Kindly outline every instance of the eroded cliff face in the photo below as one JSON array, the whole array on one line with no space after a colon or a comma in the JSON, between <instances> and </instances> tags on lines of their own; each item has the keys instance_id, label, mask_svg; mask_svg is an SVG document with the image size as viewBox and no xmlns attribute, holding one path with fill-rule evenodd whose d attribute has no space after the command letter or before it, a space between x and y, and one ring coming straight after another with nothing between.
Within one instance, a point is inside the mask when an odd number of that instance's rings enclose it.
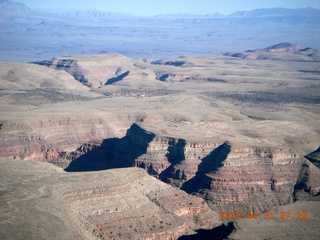
<instances>
[{"instance_id":1,"label":"eroded cliff face","mask_svg":"<svg viewBox=\"0 0 320 240\"><path fill-rule=\"evenodd\" d=\"M185 191L190 194L200 195L208 204L211 208L226 211L247 211L251 209L261 212L267 210L272 206L282 205L292 202L295 196L299 196L298 189L314 196L318 194L320 187L317 180L319 176L319 169L310 162L306 166L302 157L292 149L284 147L256 147L252 146L244 147L235 146L229 142L193 142L182 139L157 135L134 124L128 130L126 136L122 138L105 138L108 127L101 119L94 123L89 120L70 119L65 121L56 121L52 120L42 123L43 130L55 124L63 131L42 134L38 125L38 135L32 133L32 126L20 124L5 124L1 126L2 135L5 139L1 145L1 156L33 160L41 159L55 164L69 171L85 171L136 166L145 169L149 174ZM68 131L70 122L81 125L82 131L76 131L76 135ZM64 132L63 138L59 133ZM80 141L85 142L76 146ZM106 139L93 141L95 139ZM91 129L94 125L96 129ZM90 127L91 132L87 132Z\"/></svg>"},{"instance_id":2,"label":"eroded cliff face","mask_svg":"<svg viewBox=\"0 0 320 240\"><path fill-rule=\"evenodd\" d=\"M193 196L160 181L148 175L143 169L135 168L114 169L106 171L79 173L67 173L52 165L42 162L35 162L16 160L0 159L1 178L2 186L0 202L0 208L2 219L0 226L3 239L21 239L22 234L24 239L118 239L131 240L150 239L156 240L169 239L177 239L183 235L191 233L198 229L211 229L221 224L218 214L210 209L203 199Z\"/></svg>"},{"instance_id":3,"label":"eroded cliff face","mask_svg":"<svg viewBox=\"0 0 320 240\"><path fill-rule=\"evenodd\" d=\"M98 237L105 239L176 239L180 236L196 229L203 228L210 228L219 225L220 221L217 214L210 209L203 199L188 194L171 187L156 180L147 175L142 169L134 168L126 168L124 169L112 170L113 178L111 178L103 184L101 179L97 181L101 184L87 189L86 185L65 191L63 195L64 200L70 208L72 212L78 213L80 219L85 222L89 222L92 233ZM116 173L121 175L120 179L115 179Z\"/></svg>"},{"instance_id":4,"label":"eroded cliff face","mask_svg":"<svg viewBox=\"0 0 320 240\"><path fill-rule=\"evenodd\" d=\"M75 150L84 143L97 139L101 139L108 138L113 135L112 130L108 124L103 119L93 118L69 117L71 118L58 118L42 120L37 121L35 118L32 122L25 123L21 122L2 122L0 140L1 138L0 151L0 157L9 157L28 160L40 160L51 161L65 156L67 152L70 152ZM70 160L74 160L71 157Z\"/></svg>"},{"instance_id":5,"label":"eroded cliff face","mask_svg":"<svg viewBox=\"0 0 320 240\"><path fill-rule=\"evenodd\" d=\"M213 206L218 205L221 210L228 211L232 209L244 211L254 210L260 212L266 211L272 207L289 203L293 200L292 196L295 184L301 168L302 160L294 153L289 149L277 149L273 148L267 149L255 148L231 149L230 153L217 170L200 174L196 174L193 181L184 183L182 188L190 192L202 195Z\"/></svg>"},{"instance_id":6,"label":"eroded cliff face","mask_svg":"<svg viewBox=\"0 0 320 240\"><path fill-rule=\"evenodd\" d=\"M307 159L311 162L316 166L319 168L320 168L320 146L319 148L311 153L308 154L304 157Z\"/></svg>"},{"instance_id":7,"label":"eroded cliff face","mask_svg":"<svg viewBox=\"0 0 320 240\"><path fill-rule=\"evenodd\" d=\"M294 197L296 200L303 199L307 199L311 197L309 196L319 196L320 194L320 171L319 167L318 167L311 162L307 160L302 166L299 177L295 186Z\"/></svg>"},{"instance_id":8,"label":"eroded cliff face","mask_svg":"<svg viewBox=\"0 0 320 240\"><path fill-rule=\"evenodd\" d=\"M199 195L207 201L211 207L226 211L244 211L253 210L261 212L267 210L271 207L286 204L292 202L294 188L302 168L303 158L290 148L262 147L237 147L228 142L216 143L194 143L184 140L158 136L143 129L137 125L133 125L128 131L126 137L120 140L115 149L114 158L120 164L129 164L146 169L150 174L186 191L187 193Z\"/></svg>"},{"instance_id":9,"label":"eroded cliff face","mask_svg":"<svg viewBox=\"0 0 320 240\"><path fill-rule=\"evenodd\" d=\"M60 70L64 70L74 77L78 81L84 85L93 88L99 88L105 85L109 84L126 79L151 79L155 80L155 73L151 70L139 67L137 65L133 60L121 55L117 54L103 54L99 55L93 55L88 58L84 56L72 57L69 56L56 58L49 60L35 62L35 64L41 65Z\"/></svg>"}]
</instances>

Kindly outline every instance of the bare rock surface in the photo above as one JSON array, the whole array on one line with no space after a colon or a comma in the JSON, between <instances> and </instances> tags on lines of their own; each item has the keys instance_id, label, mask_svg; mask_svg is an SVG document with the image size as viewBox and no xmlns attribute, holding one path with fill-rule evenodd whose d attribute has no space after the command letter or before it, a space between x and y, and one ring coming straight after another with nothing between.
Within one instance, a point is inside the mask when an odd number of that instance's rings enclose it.
<instances>
[{"instance_id":1,"label":"bare rock surface","mask_svg":"<svg viewBox=\"0 0 320 240\"><path fill-rule=\"evenodd\" d=\"M0 163L1 171L1 219L0 226L2 238L7 239L134 239L175 239L184 234L189 233L196 229L203 228L211 228L220 224L218 214L212 211L202 199L185 193L151 177L144 170L137 168L127 168L97 172L77 173L67 173L49 163L1 159Z\"/></svg>"},{"instance_id":2,"label":"bare rock surface","mask_svg":"<svg viewBox=\"0 0 320 240\"><path fill-rule=\"evenodd\" d=\"M59 219L56 224L65 229L84 224L86 231L78 233L85 238L88 233L107 238L126 239L130 236L147 236L152 239L175 238L193 233L199 228L212 228L217 223L214 211L267 211L273 207L281 207L296 201L315 201L319 194L319 181L318 150L320 137L319 122L319 62L316 57L303 55L295 45L281 44L262 50L268 54L276 54L277 58L241 58L234 56L182 57L177 59L146 60L134 60L115 54L60 57L56 59L35 63L0 63L0 156L6 173L13 171L18 177L18 170L33 163L40 167L38 162L21 162L17 159L51 162L73 173L46 173L46 182L52 182L52 203L61 198L74 225L65 226ZM141 167L150 174L176 188L149 177L144 170L136 170L121 169L91 173L76 172L128 167ZM104 184L119 187L115 196L107 196L103 189ZM58 181L73 175L70 185ZM32 180L33 192L45 183L37 183ZM22 164L16 171L8 160L17 165ZM116 179L101 183L104 174L105 178ZM179 200L171 202L166 199L175 199L176 190ZM131 202L131 196L137 196L138 202ZM37 173L27 174L36 179ZM76 230L69 233L72 240ZM108 202L117 203L111 208ZM147 213L149 208L156 214ZM119 195L125 200L114 198ZM10 195L6 201L15 196Z\"/></svg>"},{"instance_id":3,"label":"bare rock surface","mask_svg":"<svg viewBox=\"0 0 320 240\"><path fill-rule=\"evenodd\" d=\"M53 60L36 62L35 63L52 68L66 71L73 76L73 77L84 85L94 88L96 88L111 84L123 80L127 80L144 81L144 87L147 87L146 81L151 84L154 79L154 72L146 68L142 69L135 62L140 62L131 59L119 54L102 54L100 55L94 55L88 56L84 55L54 58ZM157 86L161 86L159 82Z\"/></svg>"},{"instance_id":4,"label":"bare rock surface","mask_svg":"<svg viewBox=\"0 0 320 240\"><path fill-rule=\"evenodd\" d=\"M303 192L310 192L313 197L318 194L319 183L318 179L319 175L318 168L311 163L307 166L301 155L289 148L265 147L244 147L234 146L228 142L219 143L191 142L184 139L175 139L171 137L161 137L143 129L137 125L132 125L124 138L119 140L111 157L116 167L135 166L143 168L151 174L172 185L178 187L191 194L196 194L204 198L213 209L218 209L222 211L248 211L253 210L263 212L275 206L291 203L294 199L294 190L299 177L304 188Z\"/></svg>"},{"instance_id":5,"label":"bare rock surface","mask_svg":"<svg viewBox=\"0 0 320 240\"><path fill-rule=\"evenodd\" d=\"M315 61L313 60L319 61L320 57L320 53L317 49L309 48L303 48L297 45L285 42L277 44L262 49L248 50L242 53L227 53L224 55L234 57L254 60L255 59L262 60L273 59L292 60Z\"/></svg>"},{"instance_id":6,"label":"bare rock surface","mask_svg":"<svg viewBox=\"0 0 320 240\"><path fill-rule=\"evenodd\" d=\"M89 89L75 81L73 77L68 74L64 71L57 71L53 70L37 65L32 65L25 63L10 63L0 62L0 71L1 83L0 87L2 91L5 90L31 90L40 88L53 89L76 90L84 91Z\"/></svg>"},{"instance_id":7,"label":"bare rock surface","mask_svg":"<svg viewBox=\"0 0 320 240\"><path fill-rule=\"evenodd\" d=\"M320 146L319 148L311 153L307 154L305 157L309 160L316 166L319 168L320 168Z\"/></svg>"}]
</instances>

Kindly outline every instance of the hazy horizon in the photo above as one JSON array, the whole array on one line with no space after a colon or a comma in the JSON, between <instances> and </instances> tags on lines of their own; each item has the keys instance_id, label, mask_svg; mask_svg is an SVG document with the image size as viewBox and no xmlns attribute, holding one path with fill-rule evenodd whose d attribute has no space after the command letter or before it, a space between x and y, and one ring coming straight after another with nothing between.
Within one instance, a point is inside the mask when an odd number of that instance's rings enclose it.
<instances>
[{"instance_id":1,"label":"hazy horizon","mask_svg":"<svg viewBox=\"0 0 320 240\"><path fill-rule=\"evenodd\" d=\"M49 0L45 1L39 0L15 0L15 2L23 3L33 9L52 11L74 11L80 10L103 11L121 13L144 16L151 16L161 14L209 14L218 13L227 15L239 11L247 11L264 8L279 8L277 7L293 9L310 7L320 9L320 1L316 0L282 0L284 1L272 0L267 1L265 0L246 1L230 0L221 1L211 0L173 0L152 1L140 0L133 1L127 0L110 0L106 1L102 0L80 1Z\"/></svg>"},{"instance_id":2,"label":"hazy horizon","mask_svg":"<svg viewBox=\"0 0 320 240\"><path fill-rule=\"evenodd\" d=\"M231 4L234 0L218 1L199 0L198 4L194 1L186 1L174 0L169 4L168 0L158 1L135 1L135 7L127 0L118 1L112 0L92 0L90 7L87 0L74 4L73 0L68 1L63 5L61 1L15 0L25 3L31 10L65 8L76 8L76 10L93 11L100 5L99 11L132 14L139 17L130 19L116 15L94 14L69 14L53 15L46 12L27 12L23 7L4 3L2 10L4 15L0 41L0 61L34 61L62 56L84 54L118 53L131 58L151 58L158 59L162 58L195 55L200 56L222 54L228 52L239 52L251 49L259 49L283 42L289 42L300 46L320 49L319 38L320 10L288 10L279 15L279 11L262 11L255 14L239 14L235 17L228 17L228 15L241 10L282 7L288 9L312 7L317 7L314 1L281 1L277 4L273 1L246 1L236 4ZM170 18L164 21L160 18L151 17L160 14L180 13L197 14L213 14L216 12L225 14L226 18L190 18L186 21L178 21L174 18ZM180 3L181 7L174 6Z\"/></svg>"}]
</instances>

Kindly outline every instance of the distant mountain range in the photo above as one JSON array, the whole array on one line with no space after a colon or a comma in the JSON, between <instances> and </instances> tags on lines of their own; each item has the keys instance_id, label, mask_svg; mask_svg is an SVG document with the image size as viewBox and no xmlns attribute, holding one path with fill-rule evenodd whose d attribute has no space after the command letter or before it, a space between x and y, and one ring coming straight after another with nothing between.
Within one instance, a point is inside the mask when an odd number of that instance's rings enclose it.
<instances>
[{"instance_id":1,"label":"distant mountain range","mask_svg":"<svg viewBox=\"0 0 320 240\"><path fill-rule=\"evenodd\" d=\"M281 8L273 8L269 9L260 9L249 11L239 11L229 15L224 15L219 13L215 13L203 15L185 14L161 14L148 18L157 19L182 20L190 20L194 19L211 20L228 19L231 21L248 21L248 19L254 19L254 21L264 21L271 22L269 21L299 23L320 23L320 10L312 8L289 9ZM17 17L28 18L37 16L48 17L67 18L86 21L89 20L117 19L132 18L142 18L142 17L111 12L87 11L76 11L65 13L46 13L32 10L24 4L8 0L0 0L0 18L5 17Z\"/></svg>"},{"instance_id":2,"label":"distant mountain range","mask_svg":"<svg viewBox=\"0 0 320 240\"><path fill-rule=\"evenodd\" d=\"M251 11L241 11L228 15L224 15L217 13L203 15L183 14L164 14L151 17L143 17L110 12L88 11L59 12L53 13L38 11L30 8L24 4L9 0L0 0L0 61L35 61L68 55L85 54L118 53L133 58L151 58L156 59L163 58L195 55L200 56L222 54L228 52L236 53L240 56L247 58L257 58L261 59L278 57L264 52L250 53L241 53L247 49L260 49L265 46L269 46L281 42L289 42L316 49L320 49L320 10L311 8L291 9L276 8L270 9L259 9ZM310 53L318 58L319 53L310 50L294 54L298 58L309 58Z\"/></svg>"},{"instance_id":3,"label":"distant mountain range","mask_svg":"<svg viewBox=\"0 0 320 240\"><path fill-rule=\"evenodd\" d=\"M32 10L24 4L22 3L15 2L8 0L0 0L0 17L9 16L25 16L32 13Z\"/></svg>"},{"instance_id":4,"label":"distant mountain range","mask_svg":"<svg viewBox=\"0 0 320 240\"><path fill-rule=\"evenodd\" d=\"M309 17L320 18L320 10L308 7L308 8L291 9L279 8L262 9L258 9L250 11L239 11L232 14L227 17L250 18L255 17L253 18L266 17Z\"/></svg>"}]
</instances>

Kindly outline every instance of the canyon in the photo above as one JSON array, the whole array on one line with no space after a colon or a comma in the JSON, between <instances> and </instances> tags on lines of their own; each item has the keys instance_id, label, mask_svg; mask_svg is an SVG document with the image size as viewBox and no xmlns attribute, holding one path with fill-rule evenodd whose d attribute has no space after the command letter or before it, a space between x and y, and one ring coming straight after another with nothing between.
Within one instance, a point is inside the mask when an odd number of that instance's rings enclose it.
<instances>
[{"instance_id":1,"label":"canyon","mask_svg":"<svg viewBox=\"0 0 320 240\"><path fill-rule=\"evenodd\" d=\"M283 239L283 236L317 239L320 234L318 217L320 184L319 155L320 130L319 125L319 51L289 43L282 43L265 48L238 53L202 57L186 56L178 58L152 59L133 59L117 54L83 55L68 56L28 63L0 63L0 141L1 193L1 213L0 232L5 239L71 239L209 239L204 236L209 234L212 239L256 239L261 231L261 238ZM278 215L282 212L309 212L307 221L273 219L269 222L262 218L256 220L228 218L221 218L221 213L240 212L244 215L249 212L256 212L262 215L270 210ZM285 229L278 229L270 237L270 229L280 222ZM287 229L290 224L295 226L295 230L291 232Z\"/></svg>"}]
</instances>

